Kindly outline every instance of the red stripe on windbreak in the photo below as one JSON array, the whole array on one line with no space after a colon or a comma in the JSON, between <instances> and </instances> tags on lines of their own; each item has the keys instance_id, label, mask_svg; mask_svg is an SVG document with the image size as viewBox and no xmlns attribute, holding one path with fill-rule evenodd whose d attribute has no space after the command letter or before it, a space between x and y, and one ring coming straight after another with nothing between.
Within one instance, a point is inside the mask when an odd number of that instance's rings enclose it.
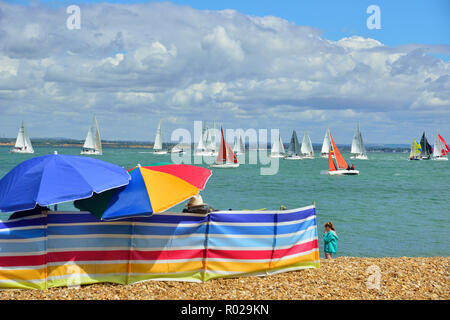
<instances>
[{"instance_id":1,"label":"red stripe on windbreak","mask_svg":"<svg viewBox=\"0 0 450 320\"><path fill-rule=\"evenodd\" d=\"M29 256L12 256L0 257L0 267L41 265L47 262L84 261L107 261L122 260L127 261L128 259L135 260L169 260L203 258L204 249L196 249L194 250L180 250L146 251L140 251L134 250L130 252L126 250L102 251L82 251L60 252L51 252L47 254L47 260L45 255ZM269 250L226 250L208 249L208 258L237 259L270 259L273 251L273 259L308 251L318 248L318 241L314 240L309 242L297 245L287 249Z\"/></svg>"},{"instance_id":2,"label":"red stripe on windbreak","mask_svg":"<svg viewBox=\"0 0 450 320\"><path fill-rule=\"evenodd\" d=\"M42 265L46 263L45 254L41 255L25 256L4 256L0 257L0 267L12 267L29 266L33 266Z\"/></svg>"},{"instance_id":3,"label":"red stripe on windbreak","mask_svg":"<svg viewBox=\"0 0 450 320\"><path fill-rule=\"evenodd\" d=\"M133 250L131 254L131 260L167 260L186 259L203 258L204 249L195 249L193 250L173 250L167 251L169 250L159 251L139 251Z\"/></svg>"},{"instance_id":4,"label":"red stripe on windbreak","mask_svg":"<svg viewBox=\"0 0 450 320\"><path fill-rule=\"evenodd\" d=\"M308 251L318 247L318 240L314 240L309 242L297 245L287 249L269 250L226 250L208 249L208 258L217 258L240 259L270 259L273 252L273 258L280 258L285 256Z\"/></svg>"},{"instance_id":5,"label":"red stripe on windbreak","mask_svg":"<svg viewBox=\"0 0 450 320\"><path fill-rule=\"evenodd\" d=\"M76 261L96 261L119 260L128 260L129 256L129 250L118 250L108 251L80 251L58 252L48 252L48 262L53 262Z\"/></svg>"}]
</instances>

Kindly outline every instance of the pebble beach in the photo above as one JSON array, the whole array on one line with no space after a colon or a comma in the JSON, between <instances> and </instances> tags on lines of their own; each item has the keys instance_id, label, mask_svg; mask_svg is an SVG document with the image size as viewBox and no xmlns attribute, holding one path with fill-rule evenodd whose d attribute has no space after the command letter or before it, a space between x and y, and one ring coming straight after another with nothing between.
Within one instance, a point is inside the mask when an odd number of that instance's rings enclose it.
<instances>
[{"instance_id":1,"label":"pebble beach","mask_svg":"<svg viewBox=\"0 0 450 320\"><path fill-rule=\"evenodd\" d=\"M335 299L344 300L362 299L367 300L446 300L450 300L449 257L405 258L370 258L340 257L332 260L321 260L321 267L317 269L306 269L264 277L250 277L212 280L204 283L148 281L131 285L103 284L86 285L79 288L52 288L44 291L7 289L0 291L0 300L16 299L61 300L179 300L183 299L194 300L250 300L254 299L269 300L331 300ZM380 270L379 286L377 286L376 270Z\"/></svg>"}]
</instances>

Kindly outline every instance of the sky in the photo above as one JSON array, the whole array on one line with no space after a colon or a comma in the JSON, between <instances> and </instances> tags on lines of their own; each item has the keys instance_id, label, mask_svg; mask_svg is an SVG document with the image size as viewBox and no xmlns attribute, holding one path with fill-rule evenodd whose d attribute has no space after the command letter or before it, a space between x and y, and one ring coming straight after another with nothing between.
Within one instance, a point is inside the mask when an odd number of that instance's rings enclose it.
<instances>
[{"instance_id":1,"label":"sky","mask_svg":"<svg viewBox=\"0 0 450 320\"><path fill-rule=\"evenodd\" d=\"M358 121L366 143L409 143L414 139L419 139L424 129L432 142L437 132L450 141L450 1L367 1L363 0L323 1L217 1L183 0L167 2L128 0L102 1L64 0L0 1L0 137L14 137L24 119L31 137L61 137L84 139L93 115L97 116L103 139L153 141L159 119L163 120L164 141L168 141L172 130L178 128L193 130L193 120L215 120L226 128L279 128L284 141L288 142L293 129L299 134L307 130L314 143L320 143L328 126L338 144L350 143ZM68 30L66 7L75 3L81 8L81 29ZM370 15L365 11L369 5L379 5L381 29L368 29L366 22Z\"/></svg>"}]
</instances>

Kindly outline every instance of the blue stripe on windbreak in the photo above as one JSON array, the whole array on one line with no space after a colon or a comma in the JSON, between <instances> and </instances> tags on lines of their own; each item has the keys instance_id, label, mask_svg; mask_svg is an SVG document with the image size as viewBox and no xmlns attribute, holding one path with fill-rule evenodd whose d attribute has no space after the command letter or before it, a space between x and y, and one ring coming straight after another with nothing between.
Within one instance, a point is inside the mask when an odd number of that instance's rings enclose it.
<instances>
[{"instance_id":1,"label":"blue stripe on windbreak","mask_svg":"<svg viewBox=\"0 0 450 320\"><path fill-rule=\"evenodd\" d=\"M1 243L0 246L0 253L18 253L16 252L23 253L34 252L45 251L46 249L46 241L44 240L39 240L41 241L25 242L9 242Z\"/></svg>"},{"instance_id":2,"label":"blue stripe on windbreak","mask_svg":"<svg viewBox=\"0 0 450 320\"><path fill-rule=\"evenodd\" d=\"M76 214L78 213L70 214L65 213L63 214L49 214L48 217L48 222L49 224L53 224L76 223L87 223L100 222L102 221L94 216L95 215L89 214Z\"/></svg>"},{"instance_id":3,"label":"blue stripe on windbreak","mask_svg":"<svg viewBox=\"0 0 450 320\"><path fill-rule=\"evenodd\" d=\"M230 225L232 226L212 224L209 231L210 234L230 234L263 235L273 235L275 226L246 226ZM313 220L306 221L294 224L288 225L277 226L277 234L293 233L302 230L304 230L311 226L315 225L315 221Z\"/></svg>"},{"instance_id":4,"label":"blue stripe on windbreak","mask_svg":"<svg viewBox=\"0 0 450 320\"><path fill-rule=\"evenodd\" d=\"M12 230L14 231L6 230L0 230L0 239L24 239L35 238L44 237L46 232L45 233L45 229L29 229L25 230ZM0 244L0 252L2 247L4 242L3 242L1 243Z\"/></svg>"},{"instance_id":5,"label":"blue stripe on windbreak","mask_svg":"<svg viewBox=\"0 0 450 320\"><path fill-rule=\"evenodd\" d=\"M211 213L211 221L220 222L248 223L250 222L259 223L274 223L276 215L278 222L284 222L296 220L301 220L309 217L316 214L314 209L309 209L307 210L289 213L276 213L246 214L234 213L230 214L224 213Z\"/></svg>"},{"instance_id":6,"label":"blue stripe on windbreak","mask_svg":"<svg viewBox=\"0 0 450 320\"><path fill-rule=\"evenodd\" d=\"M104 225L99 223L94 225L70 226L53 226L48 229L48 235L66 235L89 234L130 234L132 226L123 225ZM192 226L180 227L176 225L172 227L144 225L137 225L133 226L133 233L137 235L187 235L193 233L206 233L206 224L197 226ZM210 234L223 234L272 235L274 232L274 226L259 226L233 225L232 226L211 224L209 231ZM278 226L277 229L278 234L291 233L297 232L300 230L304 230L315 224L315 220L310 220L290 225Z\"/></svg>"},{"instance_id":7,"label":"blue stripe on windbreak","mask_svg":"<svg viewBox=\"0 0 450 320\"><path fill-rule=\"evenodd\" d=\"M160 214L154 215L150 217L139 217L133 218L134 223L135 222L150 223L171 223L175 224L184 223L199 223L207 220L208 217L203 215L194 216L190 216L182 215L178 216L162 213L164 214Z\"/></svg>"},{"instance_id":8,"label":"blue stripe on windbreak","mask_svg":"<svg viewBox=\"0 0 450 320\"><path fill-rule=\"evenodd\" d=\"M113 238L101 237L99 238L76 238L54 239L48 239L47 245L48 249L59 249L82 248L102 248L99 250L108 250L108 247L128 247L130 244L130 238Z\"/></svg>"},{"instance_id":9,"label":"blue stripe on windbreak","mask_svg":"<svg viewBox=\"0 0 450 320\"><path fill-rule=\"evenodd\" d=\"M103 225L100 223L93 225L69 226L63 226L65 225L57 226L52 226L48 228L48 235L67 235L90 234L131 234L131 226L125 225Z\"/></svg>"},{"instance_id":10,"label":"blue stripe on windbreak","mask_svg":"<svg viewBox=\"0 0 450 320\"><path fill-rule=\"evenodd\" d=\"M186 235L194 233L200 233L204 234L206 231L206 223L198 226L181 227L177 227L175 224L173 227L151 226L134 226L134 234L137 235L139 234L144 235Z\"/></svg>"},{"instance_id":11,"label":"blue stripe on windbreak","mask_svg":"<svg viewBox=\"0 0 450 320\"><path fill-rule=\"evenodd\" d=\"M133 238L133 246L140 249L149 248L147 249L159 248L174 249L182 247L186 248L193 247L200 248L204 249L205 239L205 235L201 235L199 236L192 236L184 238L160 239L147 239Z\"/></svg>"},{"instance_id":12,"label":"blue stripe on windbreak","mask_svg":"<svg viewBox=\"0 0 450 320\"><path fill-rule=\"evenodd\" d=\"M13 221L15 220L9 221L0 221L0 231L2 231L2 229L14 228L19 227L30 226L34 226L45 225L46 223L45 217L38 217L40 218L26 219L22 219L18 221Z\"/></svg>"},{"instance_id":13,"label":"blue stripe on windbreak","mask_svg":"<svg viewBox=\"0 0 450 320\"><path fill-rule=\"evenodd\" d=\"M273 237L267 238L252 238L230 237L216 237L213 235L209 236L208 246L221 247L240 247L244 248L261 247L273 247ZM301 241L304 241L316 237L316 233L315 230L310 230L298 235L276 239L276 247L285 246L292 246Z\"/></svg>"},{"instance_id":14,"label":"blue stripe on windbreak","mask_svg":"<svg viewBox=\"0 0 450 320\"><path fill-rule=\"evenodd\" d=\"M90 248L103 248L100 250L107 250L112 247L125 247L125 249L130 246L130 238L118 238L103 237L99 238L76 238L54 239L48 239L48 249L61 249L80 248L88 250ZM194 246L203 248L205 239L204 235L199 236L191 236L186 238L174 239L166 238L168 239L150 239L134 238L132 239L133 247L143 249L165 248L166 249L181 247L190 247Z\"/></svg>"}]
</instances>

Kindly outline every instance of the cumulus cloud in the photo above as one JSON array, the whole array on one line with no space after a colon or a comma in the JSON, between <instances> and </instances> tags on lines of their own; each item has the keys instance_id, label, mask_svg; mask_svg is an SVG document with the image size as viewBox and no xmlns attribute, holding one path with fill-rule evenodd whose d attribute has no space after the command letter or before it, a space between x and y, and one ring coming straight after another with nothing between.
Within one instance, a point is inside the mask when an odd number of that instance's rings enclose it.
<instances>
[{"instance_id":1,"label":"cumulus cloud","mask_svg":"<svg viewBox=\"0 0 450 320\"><path fill-rule=\"evenodd\" d=\"M152 140L159 119L167 119L167 130L182 126L191 128L193 120L217 120L227 127L281 128L287 139L292 129L308 130L314 141L319 142L328 126L337 131L333 136L349 140L357 120L367 132L368 141L385 141L388 134L404 143L416 137L422 129L440 129L449 137L450 95L450 63L433 57L429 53L449 53L450 46L446 44L430 46L417 44L389 47L377 40L355 36L333 41L326 39L321 31L313 26L301 26L278 17L258 17L246 15L233 10L203 11L167 3L153 3L126 5L112 4L94 4L81 6L82 22L80 31L66 29L66 8L28 7L0 2L0 104L4 133L13 136L21 119L25 119L31 127L28 131L37 136L64 136L84 138L86 125L94 112L98 116L105 138Z\"/></svg>"}]
</instances>

